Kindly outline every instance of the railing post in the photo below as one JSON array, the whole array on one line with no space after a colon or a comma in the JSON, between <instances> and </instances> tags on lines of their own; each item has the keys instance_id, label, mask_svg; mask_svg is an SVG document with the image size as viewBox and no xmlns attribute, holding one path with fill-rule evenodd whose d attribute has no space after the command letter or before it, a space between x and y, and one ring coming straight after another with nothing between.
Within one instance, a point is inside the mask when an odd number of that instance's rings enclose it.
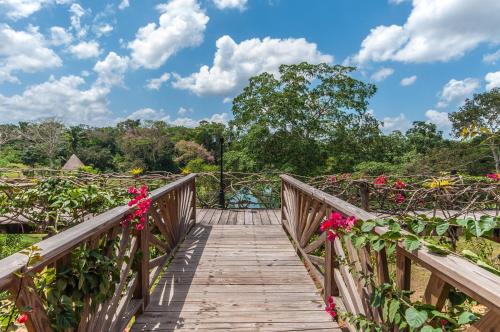
<instances>
[{"instance_id":1,"label":"railing post","mask_svg":"<svg viewBox=\"0 0 500 332\"><path fill-rule=\"evenodd\" d=\"M361 203L361 208L366 211L370 211L369 197L370 191L369 186L367 182L362 182L360 183L359 184L359 191Z\"/></svg>"},{"instance_id":2,"label":"railing post","mask_svg":"<svg viewBox=\"0 0 500 332\"><path fill-rule=\"evenodd\" d=\"M284 206L284 185L285 187L284 181L285 180L281 179L281 184L280 199L281 217L282 224L285 219Z\"/></svg>"},{"instance_id":3,"label":"railing post","mask_svg":"<svg viewBox=\"0 0 500 332\"><path fill-rule=\"evenodd\" d=\"M194 224L196 224L196 176L192 181L190 185L190 187L193 193L192 198L191 207L192 205L192 219Z\"/></svg>"},{"instance_id":4,"label":"railing post","mask_svg":"<svg viewBox=\"0 0 500 332\"><path fill-rule=\"evenodd\" d=\"M149 272L149 262L150 258L149 253L149 214L147 217L147 221L144 225L144 229L140 231L139 238L139 247L142 253L142 257L139 264L138 271L138 284L135 290L134 294L134 298L138 299L142 299L142 303L141 307L140 312L143 312L146 307L149 303L150 297Z\"/></svg>"},{"instance_id":5,"label":"railing post","mask_svg":"<svg viewBox=\"0 0 500 332\"><path fill-rule=\"evenodd\" d=\"M324 281L325 283L324 288L325 292L324 297L326 302L330 296L339 296L339 290L334 277L334 269L336 264L335 259L334 245L331 241L325 238L325 266Z\"/></svg>"}]
</instances>

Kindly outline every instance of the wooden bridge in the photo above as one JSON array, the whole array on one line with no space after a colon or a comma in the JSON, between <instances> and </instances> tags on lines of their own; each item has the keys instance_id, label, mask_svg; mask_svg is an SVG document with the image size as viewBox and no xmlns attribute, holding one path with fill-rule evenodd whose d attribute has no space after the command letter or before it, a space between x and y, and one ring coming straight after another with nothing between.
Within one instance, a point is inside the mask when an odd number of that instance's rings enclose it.
<instances>
[{"instance_id":1,"label":"wooden bridge","mask_svg":"<svg viewBox=\"0 0 500 332\"><path fill-rule=\"evenodd\" d=\"M132 210L128 207L116 208L39 243L42 259L27 267L27 256L16 254L0 261L0 290L7 290L17 296L16 303L19 307L28 306L32 308L26 326L29 331L52 331L49 315L44 307L44 300L34 289L34 273L53 266L59 271L69 264L72 251L77 247L100 248L117 262L120 272L120 279L112 296L103 303L94 302L92 297L86 297L77 331L123 331L130 327L131 331L166 331L179 330L194 331L333 331L342 329L324 310L324 300L333 295L340 307L354 314L363 314L375 321L381 321L381 313L368 305L372 290L349 267L363 274L374 270L378 283L388 282L391 273L395 273L398 288L410 289L413 263L428 271L429 278L422 301L443 308L449 291L453 288L468 295L486 308L486 314L466 331L500 331L500 278L465 259L453 255L441 256L433 254L423 248L410 252L398 245L393 270L384 249L376 253L365 247L358 250L346 239L327 241L324 234L318 234L318 226L332 210L366 220L374 218L372 214L313 188L289 176L282 176L281 210L218 210L196 209L195 175L189 175L153 192L153 206L150 212L151 222L139 233L122 226L121 221ZM107 244L111 240L118 240L117 250L109 250ZM376 227L375 232L382 234L388 230ZM356 330L347 324L344 329Z\"/></svg>"}]
</instances>

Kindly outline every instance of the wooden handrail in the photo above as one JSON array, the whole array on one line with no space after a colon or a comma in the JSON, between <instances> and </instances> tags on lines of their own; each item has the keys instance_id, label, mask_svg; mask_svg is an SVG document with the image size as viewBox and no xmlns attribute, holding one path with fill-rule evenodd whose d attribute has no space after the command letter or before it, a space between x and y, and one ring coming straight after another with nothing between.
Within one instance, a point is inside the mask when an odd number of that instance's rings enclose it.
<instances>
[{"instance_id":1,"label":"wooden handrail","mask_svg":"<svg viewBox=\"0 0 500 332\"><path fill-rule=\"evenodd\" d=\"M340 244L340 240L336 240L334 245L325 244L326 258L322 260L310 253L321 247L321 240L311 241L312 235L316 234L320 223L332 211L339 211L345 215L352 216L362 220L377 219L378 217L351 204L308 185L288 175L281 175L282 183L282 206L283 224L290 234L298 250L302 255L307 264L313 267L313 275L322 277L323 288L325 297L340 292L345 303L347 309L355 314L361 313L366 314L368 310L365 296L368 290L360 286L360 281L354 276L342 269L342 265L337 268L332 268L332 260L334 256L341 256L348 259L358 270L373 269L364 255L370 254L365 249L357 250L349 243ZM485 318L479 321L484 323L475 331L485 331L493 324L484 322L497 321L500 317L500 277L457 255L451 254L445 256L437 255L424 248L409 252L399 243L397 250L397 282L402 289L409 289L410 272L411 262L415 262L431 272L432 277L427 287L424 301L436 305L432 302L447 292L453 287L489 308L490 312ZM385 250L381 250L377 255L376 273L381 283L389 276ZM377 227L373 230L380 235L388 231L383 227ZM357 285L357 290L353 293L351 289L353 285ZM440 289L433 289L437 285L441 285ZM347 249L347 256L344 252L343 247ZM318 268L321 263L325 265ZM490 318L495 314L495 319Z\"/></svg>"},{"instance_id":2,"label":"wooden handrail","mask_svg":"<svg viewBox=\"0 0 500 332\"><path fill-rule=\"evenodd\" d=\"M190 174L151 192L152 203L149 217L152 222L152 228L146 224L146 228L142 231L133 234L125 228L121 226L121 222L126 215L132 212L133 208L126 206L117 207L38 243L39 253L42 258L35 264L26 269L28 256L18 253L14 254L0 261L0 290L11 290L15 287L17 278L14 274L21 271L25 272L36 272L63 260L71 254L72 249L100 238L109 240L115 238L120 239L120 250L118 254L123 264L120 286L124 292L127 284L133 288L124 296L118 292L108 305L107 309L119 311L106 314L99 312L88 318L89 322L80 326L77 331L97 331L118 330L123 322L123 317L115 317L126 312L133 315L148 303L149 295L150 281L154 280L162 269L162 263L166 262L175 249L177 245L187 233L194 223L196 216L196 201L195 182L196 174ZM143 251L142 260L138 271L133 278L128 281L132 258L126 262L122 259L126 255L130 256L138 250ZM149 258L149 247L161 244L166 252L161 256L154 259L154 265ZM33 322L27 322L28 331L39 331L40 326ZM51 331L50 326L46 326L42 331ZM161 235L163 239L159 239L156 235ZM128 307L135 309L130 312ZM138 297L142 300L137 302Z\"/></svg>"}]
</instances>

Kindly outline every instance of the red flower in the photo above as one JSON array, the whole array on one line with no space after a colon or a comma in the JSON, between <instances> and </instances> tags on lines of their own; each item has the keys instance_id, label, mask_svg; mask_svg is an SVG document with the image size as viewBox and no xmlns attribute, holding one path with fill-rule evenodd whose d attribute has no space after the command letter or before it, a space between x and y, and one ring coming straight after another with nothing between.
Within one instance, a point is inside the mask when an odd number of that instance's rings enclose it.
<instances>
[{"instance_id":1,"label":"red flower","mask_svg":"<svg viewBox=\"0 0 500 332\"><path fill-rule=\"evenodd\" d=\"M334 318L337 316L336 309L336 305L332 296L330 296L327 301L327 305L325 309L326 312L329 313L332 318Z\"/></svg>"},{"instance_id":2,"label":"red flower","mask_svg":"<svg viewBox=\"0 0 500 332\"><path fill-rule=\"evenodd\" d=\"M24 324L28 319L28 315L27 313L23 313L21 314L20 314L16 320L16 322L20 324Z\"/></svg>"},{"instance_id":3,"label":"red flower","mask_svg":"<svg viewBox=\"0 0 500 332\"><path fill-rule=\"evenodd\" d=\"M338 236L334 231L330 230L329 230L327 234L327 239L330 241L334 241Z\"/></svg>"},{"instance_id":4,"label":"red flower","mask_svg":"<svg viewBox=\"0 0 500 332\"><path fill-rule=\"evenodd\" d=\"M374 184L374 185L379 186L385 185L387 181L387 177L385 175L381 175L376 178L375 177Z\"/></svg>"},{"instance_id":5,"label":"red flower","mask_svg":"<svg viewBox=\"0 0 500 332\"><path fill-rule=\"evenodd\" d=\"M448 321L445 319L441 319L440 322L441 326L444 327L446 326L444 325L446 325Z\"/></svg>"},{"instance_id":6,"label":"red flower","mask_svg":"<svg viewBox=\"0 0 500 332\"><path fill-rule=\"evenodd\" d=\"M492 174L487 174L486 177L488 177L488 178L493 180L498 181L500 180L500 174L498 173L490 173Z\"/></svg>"},{"instance_id":7,"label":"red flower","mask_svg":"<svg viewBox=\"0 0 500 332\"><path fill-rule=\"evenodd\" d=\"M394 188L399 189L404 189L408 186L402 181L403 180L397 179L394 184Z\"/></svg>"},{"instance_id":8,"label":"red flower","mask_svg":"<svg viewBox=\"0 0 500 332\"><path fill-rule=\"evenodd\" d=\"M333 175L329 177L330 182L332 183L336 183L337 181L337 177L334 175Z\"/></svg>"},{"instance_id":9,"label":"red flower","mask_svg":"<svg viewBox=\"0 0 500 332\"><path fill-rule=\"evenodd\" d=\"M329 218L323 222L320 226L320 231L324 232L324 231L328 230L327 236L328 240L333 241L338 237L339 230L343 230L345 232L350 232L356 222L356 217L352 216L346 218L338 212L332 212Z\"/></svg>"},{"instance_id":10,"label":"red flower","mask_svg":"<svg viewBox=\"0 0 500 332\"><path fill-rule=\"evenodd\" d=\"M152 198L148 198L148 187L144 185L138 189L135 187L128 187L128 193L136 196L128 202L128 207L134 207L134 209L131 213L124 217L121 223L123 227L128 227L132 223L137 231L143 230L147 221L147 217L146 216L150 208L152 202Z\"/></svg>"},{"instance_id":11,"label":"red flower","mask_svg":"<svg viewBox=\"0 0 500 332\"><path fill-rule=\"evenodd\" d=\"M401 193L397 193L395 196L395 200L397 204L401 204L405 201L406 197L402 194Z\"/></svg>"}]
</instances>

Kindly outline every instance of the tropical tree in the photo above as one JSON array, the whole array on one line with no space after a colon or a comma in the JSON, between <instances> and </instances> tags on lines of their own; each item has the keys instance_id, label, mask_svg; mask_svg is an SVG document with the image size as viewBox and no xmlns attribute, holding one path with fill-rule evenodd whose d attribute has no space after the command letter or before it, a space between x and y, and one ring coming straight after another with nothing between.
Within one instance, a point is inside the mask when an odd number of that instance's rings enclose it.
<instances>
[{"instance_id":1,"label":"tropical tree","mask_svg":"<svg viewBox=\"0 0 500 332\"><path fill-rule=\"evenodd\" d=\"M253 165L260 169L273 168L296 173L308 173L317 171L328 156L328 144L337 141L348 142L352 145L360 141L360 137L365 138L379 133L379 123L366 111L369 98L376 92L376 87L353 78L349 75L355 68L338 65L300 63L296 65L280 65L278 78L267 72L250 79L249 84L233 101L234 120L229 123L237 141L233 148L244 149L254 160ZM355 141L351 141L354 135Z\"/></svg>"},{"instance_id":2,"label":"tropical tree","mask_svg":"<svg viewBox=\"0 0 500 332\"><path fill-rule=\"evenodd\" d=\"M477 137L482 137L483 143L488 145L492 154L495 164L496 172L500 174L500 138L499 134L500 122L500 88L495 88L487 92L474 95L472 99L467 99L464 104L458 111L450 114L449 118L452 123L455 136L467 139Z\"/></svg>"}]
</instances>

